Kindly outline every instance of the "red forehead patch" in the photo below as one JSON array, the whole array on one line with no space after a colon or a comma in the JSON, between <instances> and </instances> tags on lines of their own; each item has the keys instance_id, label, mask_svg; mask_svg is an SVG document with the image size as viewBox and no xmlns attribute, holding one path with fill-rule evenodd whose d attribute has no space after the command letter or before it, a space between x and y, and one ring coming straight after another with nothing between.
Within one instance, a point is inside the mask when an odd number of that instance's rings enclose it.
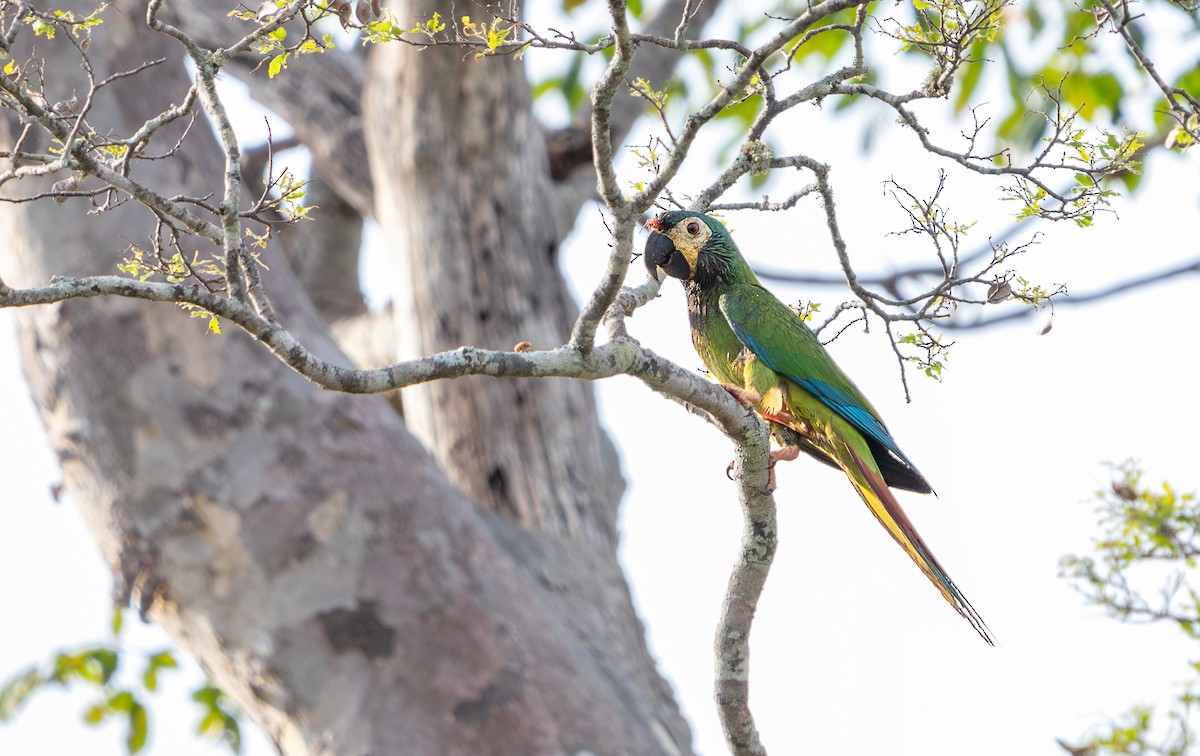
<instances>
[{"instance_id":1,"label":"red forehead patch","mask_svg":"<svg viewBox=\"0 0 1200 756\"><path fill-rule=\"evenodd\" d=\"M645 224L646 228L653 231L662 231L662 215L649 219Z\"/></svg>"}]
</instances>

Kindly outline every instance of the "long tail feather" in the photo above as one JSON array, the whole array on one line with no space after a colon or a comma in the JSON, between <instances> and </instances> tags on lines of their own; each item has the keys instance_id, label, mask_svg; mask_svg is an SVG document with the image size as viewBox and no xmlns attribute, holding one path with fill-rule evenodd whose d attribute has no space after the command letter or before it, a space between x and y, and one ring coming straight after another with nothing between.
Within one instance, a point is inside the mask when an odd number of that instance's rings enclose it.
<instances>
[{"instance_id":1,"label":"long tail feather","mask_svg":"<svg viewBox=\"0 0 1200 756\"><path fill-rule=\"evenodd\" d=\"M995 645L995 639L987 625L944 570L902 509L880 474L847 444L843 444L848 464L846 471L870 510L959 614L963 616L989 645Z\"/></svg>"}]
</instances>

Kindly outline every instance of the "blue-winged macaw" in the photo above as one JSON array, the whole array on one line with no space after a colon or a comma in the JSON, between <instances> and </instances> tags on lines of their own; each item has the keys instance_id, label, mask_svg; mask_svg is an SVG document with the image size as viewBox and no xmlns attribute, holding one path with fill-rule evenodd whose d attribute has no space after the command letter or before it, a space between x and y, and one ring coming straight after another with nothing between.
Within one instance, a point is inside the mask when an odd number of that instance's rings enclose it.
<instances>
[{"instance_id":1,"label":"blue-winged macaw","mask_svg":"<svg viewBox=\"0 0 1200 756\"><path fill-rule=\"evenodd\" d=\"M651 233L645 248L645 265L656 279L660 270L682 280L686 292L693 343L709 372L738 400L766 420L781 449L771 452L771 463L781 459L794 459L802 451L845 472L870 510L952 606L957 610L990 645L995 641L985 623L938 562L896 500L888 486L923 493L933 492L928 482L899 447L871 404L836 364L798 315L762 286L720 221L693 211L666 212L646 223Z\"/></svg>"}]
</instances>

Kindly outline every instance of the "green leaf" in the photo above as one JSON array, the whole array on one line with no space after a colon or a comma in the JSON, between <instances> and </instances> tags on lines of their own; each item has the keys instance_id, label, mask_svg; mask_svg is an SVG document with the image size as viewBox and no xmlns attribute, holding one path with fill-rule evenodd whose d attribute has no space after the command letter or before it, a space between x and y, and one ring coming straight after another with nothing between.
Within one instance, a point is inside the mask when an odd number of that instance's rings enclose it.
<instances>
[{"instance_id":1,"label":"green leaf","mask_svg":"<svg viewBox=\"0 0 1200 756\"><path fill-rule=\"evenodd\" d=\"M178 666L176 661L170 651L162 651L149 657L147 661L147 666L143 674L143 683L147 690L153 691L157 689L158 670L166 668L175 668Z\"/></svg>"},{"instance_id":2,"label":"green leaf","mask_svg":"<svg viewBox=\"0 0 1200 756\"><path fill-rule=\"evenodd\" d=\"M135 754L141 751L145 746L148 734L148 718L146 710L140 703L135 703L129 714L129 731L126 742L129 754Z\"/></svg>"},{"instance_id":3,"label":"green leaf","mask_svg":"<svg viewBox=\"0 0 1200 756\"><path fill-rule=\"evenodd\" d=\"M98 704L94 704L85 711L84 720L87 724L96 725L100 723L108 716L109 712L107 708Z\"/></svg>"},{"instance_id":4,"label":"green leaf","mask_svg":"<svg viewBox=\"0 0 1200 756\"><path fill-rule=\"evenodd\" d=\"M127 690L122 690L114 693L108 698L107 703L108 708L115 712L131 712L138 704L132 692Z\"/></svg>"},{"instance_id":5,"label":"green leaf","mask_svg":"<svg viewBox=\"0 0 1200 756\"><path fill-rule=\"evenodd\" d=\"M210 737L223 739L235 753L241 751L241 738L237 710L228 703L224 694L216 687L209 685L194 692L192 698L204 706L204 713L197 726L197 733Z\"/></svg>"},{"instance_id":6,"label":"green leaf","mask_svg":"<svg viewBox=\"0 0 1200 756\"><path fill-rule=\"evenodd\" d=\"M97 648L87 653L88 679L104 684L109 682L119 665L119 657L116 651L106 648Z\"/></svg>"},{"instance_id":7,"label":"green leaf","mask_svg":"<svg viewBox=\"0 0 1200 756\"><path fill-rule=\"evenodd\" d=\"M61 684L67 684L75 680L82 680L102 685L108 682L117 668L120 659L114 650L104 648L96 648L72 654L68 653L59 654L54 661L49 680Z\"/></svg>"},{"instance_id":8,"label":"green leaf","mask_svg":"<svg viewBox=\"0 0 1200 756\"><path fill-rule=\"evenodd\" d=\"M219 688L211 685L206 685L193 692L191 697L195 701L210 707L215 706L217 700L222 694Z\"/></svg>"}]
</instances>

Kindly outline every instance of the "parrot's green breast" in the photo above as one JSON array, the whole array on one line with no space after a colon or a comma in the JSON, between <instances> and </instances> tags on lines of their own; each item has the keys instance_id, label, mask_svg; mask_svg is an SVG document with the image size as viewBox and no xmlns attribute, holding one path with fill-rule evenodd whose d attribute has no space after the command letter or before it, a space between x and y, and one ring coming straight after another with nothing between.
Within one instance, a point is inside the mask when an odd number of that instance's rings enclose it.
<instances>
[{"instance_id":1,"label":"parrot's green breast","mask_svg":"<svg viewBox=\"0 0 1200 756\"><path fill-rule=\"evenodd\" d=\"M693 345L708 370L720 383L742 386L741 366L745 356L745 346L731 328L719 307L719 291L703 291L693 283L685 284Z\"/></svg>"}]
</instances>

